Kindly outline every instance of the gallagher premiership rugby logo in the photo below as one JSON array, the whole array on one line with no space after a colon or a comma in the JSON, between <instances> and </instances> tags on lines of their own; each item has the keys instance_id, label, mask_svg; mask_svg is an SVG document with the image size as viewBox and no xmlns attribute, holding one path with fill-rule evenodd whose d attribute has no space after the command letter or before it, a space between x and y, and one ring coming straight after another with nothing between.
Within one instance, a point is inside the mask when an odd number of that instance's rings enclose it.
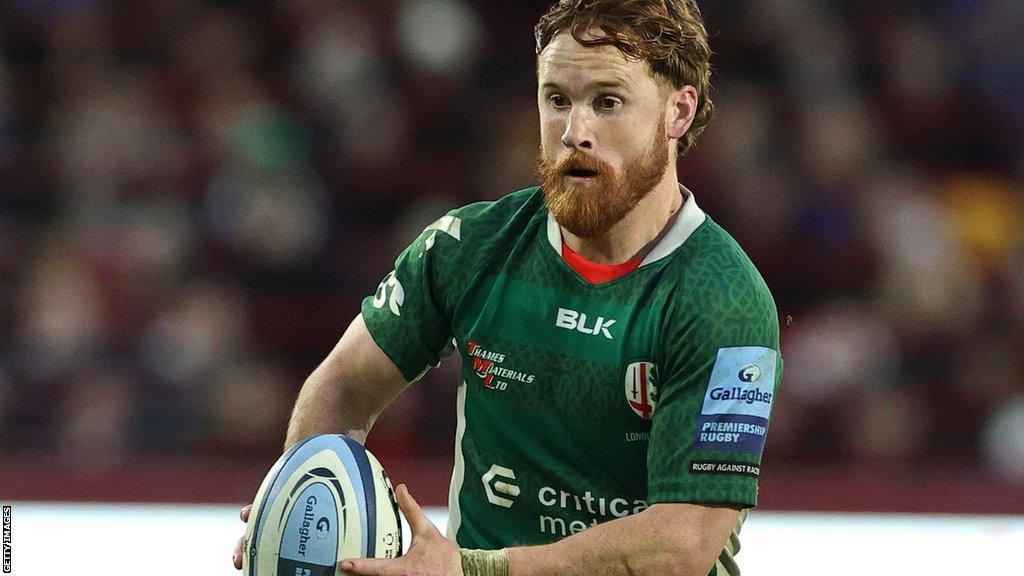
<instances>
[{"instance_id":1,"label":"gallagher premiership rugby logo","mask_svg":"<svg viewBox=\"0 0 1024 576\"><path fill-rule=\"evenodd\" d=\"M627 403L634 413L645 419L650 419L657 404L657 385L656 376L657 368L655 364L651 362L642 361L631 363L626 367L624 389Z\"/></svg>"},{"instance_id":2,"label":"gallagher premiership rugby logo","mask_svg":"<svg viewBox=\"0 0 1024 576\"><path fill-rule=\"evenodd\" d=\"M719 349L694 434L695 450L746 454L760 456L763 450L773 399L778 354L773 349L751 346Z\"/></svg>"}]
</instances>

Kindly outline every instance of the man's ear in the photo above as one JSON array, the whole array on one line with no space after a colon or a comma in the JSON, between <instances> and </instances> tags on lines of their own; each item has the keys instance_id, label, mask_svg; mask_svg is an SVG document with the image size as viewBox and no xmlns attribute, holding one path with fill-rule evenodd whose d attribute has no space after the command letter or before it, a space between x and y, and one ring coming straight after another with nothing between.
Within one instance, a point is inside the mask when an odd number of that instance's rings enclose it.
<instances>
[{"instance_id":1,"label":"man's ear","mask_svg":"<svg viewBox=\"0 0 1024 576\"><path fill-rule=\"evenodd\" d=\"M669 92L666 107L666 121L668 129L667 134L669 138L680 139L686 134L694 119L698 101L698 95L696 90L693 86L687 85L677 89L673 89Z\"/></svg>"}]
</instances>

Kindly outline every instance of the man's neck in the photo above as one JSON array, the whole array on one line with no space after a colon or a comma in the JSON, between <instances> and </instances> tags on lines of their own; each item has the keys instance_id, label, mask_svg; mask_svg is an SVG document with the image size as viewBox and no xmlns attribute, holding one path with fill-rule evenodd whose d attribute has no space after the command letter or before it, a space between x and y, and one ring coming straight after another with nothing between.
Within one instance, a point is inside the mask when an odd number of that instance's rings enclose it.
<instances>
[{"instance_id":1,"label":"man's neck","mask_svg":"<svg viewBox=\"0 0 1024 576\"><path fill-rule=\"evenodd\" d=\"M593 262L604 264L617 264L622 263L650 250L663 235L669 224L680 210L684 201L677 179L674 163L670 163L670 167L663 178L647 196L643 199L621 220L615 224L604 234L591 238L580 238L560 226L564 241L576 253Z\"/></svg>"}]
</instances>

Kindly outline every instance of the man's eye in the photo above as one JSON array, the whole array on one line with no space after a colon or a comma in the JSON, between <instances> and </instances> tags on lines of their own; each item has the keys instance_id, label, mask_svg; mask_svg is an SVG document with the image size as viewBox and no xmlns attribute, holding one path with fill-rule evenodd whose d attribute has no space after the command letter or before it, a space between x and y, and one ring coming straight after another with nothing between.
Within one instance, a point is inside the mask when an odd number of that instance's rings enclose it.
<instances>
[{"instance_id":1,"label":"man's eye","mask_svg":"<svg viewBox=\"0 0 1024 576\"><path fill-rule=\"evenodd\" d=\"M603 97L598 100L598 107L603 110L613 110L619 105L619 101L617 99L610 97Z\"/></svg>"},{"instance_id":2,"label":"man's eye","mask_svg":"<svg viewBox=\"0 0 1024 576\"><path fill-rule=\"evenodd\" d=\"M549 99L552 105L558 108L564 107L568 105L568 101L567 98L561 95L552 95Z\"/></svg>"}]
</instances>

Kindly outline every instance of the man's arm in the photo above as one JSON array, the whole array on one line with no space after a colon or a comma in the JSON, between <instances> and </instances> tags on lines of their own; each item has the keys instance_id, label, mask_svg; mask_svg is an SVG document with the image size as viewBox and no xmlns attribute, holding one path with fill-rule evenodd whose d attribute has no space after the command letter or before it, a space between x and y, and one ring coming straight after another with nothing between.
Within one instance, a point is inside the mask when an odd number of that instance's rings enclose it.
<instances>
[{"instance_id":1,"label":"man's arm","mask_svg":"<svg viewBox=\"0 0 1024 576\"><path fill-rule=\"evenodd\" d=\"M341 432L364 444L368 433L378 415L408 384L398 368L372 339L361 314L354 319L332 351L304 382L293 409L284 446L285 451L300 440L311 435ZM243 538L239 538L234 549L233 562L236 569L242 569ZM242 508L240 517L244 523L248 521L250 506Z\"/></svg>"},{"instance_id":2,"label":"man's arm","mask_svg":"<svg viewBox=\"0 0 1024 576\"><path fill-rule=\"evenodd\" d=\"M343 433L364 444L366 437L376 418L383 410L408 384L398 368L373 340L360 313L352 322L330 354L307 378L300 391L290 419L285 445L286 450L300 440L311 435L329 433Z\"/></svg>"},{"instance_id":3,"label":"man's arm","mask_svg":"<svg viewBox=\"0 0 1024 576\"><path fill-rule=\"evenodd\" d=\"M727 505L704 505L680 503L656 504L639 514L617 519L595 526L552 544L507 549L507 576L706 576L716 561L738 519L738 509ZM471 570L463 572L459 547L446 539L426 517L403 484L396 489L396 495L413 533L413 545L405 556L394 559L346 559L339 564L343 571L362 576L502 576L506 574L499 552L487 552L471 564Z\"/></svg>"},{"instance_id":4,"label":"man's arm","mask_svg":"<svg viewBox=\"0 0 1024 576\"><path fill-rule=\"evenodd\" d=\"M560 575L565 576L686 575L705 576L716 561L738 519L738 509L724 505L704 505L681 503L654 504L642 513L618 519L598 525L551 544L540 546L509 549L510 576L535 576Z\"/></svg>"}]
</instances>

